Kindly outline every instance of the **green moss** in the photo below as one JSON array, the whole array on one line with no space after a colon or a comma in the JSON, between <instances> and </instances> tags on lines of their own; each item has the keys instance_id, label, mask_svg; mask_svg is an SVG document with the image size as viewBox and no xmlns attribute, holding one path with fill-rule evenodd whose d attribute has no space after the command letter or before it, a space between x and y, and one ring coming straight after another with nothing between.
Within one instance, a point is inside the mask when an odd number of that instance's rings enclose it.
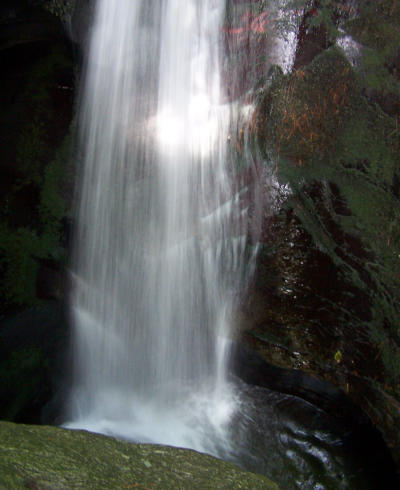
<instances>
[{"instance_id":1,"label":"green moss","mask_svg":"<svg viewBox=\"0 0 400 490\"><path fill-rule=\"evenodd\" d=\"M276 485L263 476L246 472L234 465L194 451L164 446L132 444L107 437L82 431L69 431L52 427L37 427L0 422L0 486L7 489L46 488L69 489L73 488L108 489L136 488L147 489L250 489L279 489Z\"/></svg>"},{"instance_id":2,"label":"green moss","mask_svg":"<svg viewBox=\"0 0 400 490\"><path fill-rule=\"evenodd\" d=\"M17 145L17 160L19 176L17 187L21 188L32 183L38 186L42 185L44 168L51 158L54 150L54 140L60 137L54 133L54 125L58 118L57 109L53 102L52 92L55 84L56 74L60 71L72 69L71 61L65 50L57 45L49 54L38 61L29 74L22 98L24 102L24 110L26 114L26 120L21 129Z\"/></svg>"},{"instance_id":3,"label":"green moss","mask_svg":"<svg viewBox=\"0 0 400 490\"><path fill-rule=\"evenodd\" d=\"M42 390L47 388L43 386L43 380L40 373L44 366L44 362L38 349L32 347L27 349L21 349L13 352L10 357L0 362L0 391L3 400L7 400L7 404L1 407L1 417L7 420L14 420L27 405L32 404L33 399L38 398Z\"/></svg>"},{"instance_id":4,"label":"green moss","mask_svg":"<svg viewBox=\"0 0 400 490\"><path fill-rule=\"evenodd\" d=\"M400 32L398 28L400 21L400 6L391 0L380 0L373 2L362 2L358 9L358 14L347 21L344 27L347 32L360 43L364 46L362 61L362 72L363 82L368 89L375 89L384 94L392 92L400 96L400 84L396 76L396 70L394 70L392 65L394 58L396 58L400 41Z\"/></svg>"},{"instance_id":5,"label":"green moss","mask_svg":"<svg viewBox=\"0 0 400 490\"><path fill-rule=\"evenodd\" d=\"M59 249L63 240L62 231L62 220L69 212L62 194L62 184L66 179L66 171L70 159L71 139L71 134L68 134L64 141L56 153L54 158L46 167L44 173L43 184L41 188L39 208L38 211L40 222L41 236L40 234L42 255L43 258L49 255L56 259L59 254Z\"/></svg>"},{"instance_id":6,"label":"green moss","mask_svg":"<svg viewBox=\"0 0 400 490\"><path fill-rule=\"evenodd\" d=\"M327 35L330 41L334 41L338 37L339 33L335 20L340 13L340 10L337 9L337 2L330 0L320 0L315 8L315 14L311 16L308 22L308 29L317 28L323 25L326 30Z\"/></svg>"},{"instance_id":7,"label":"green moss","mask_svg":"<svg viewBox=\"0 0 400 490\"><path fill-rule=\"evenodd\" d=\"M66 252L63 248L62 221L67 211L65 203L61 193L61 184L68 162L71 137L67 136L51 162L45 167L37 210L38 220L35 227L21 227L14 229L11 223L0 226L0 247L1 255L0 266L3 273L0 283L0 290L3 296L3 307L7 308L12 305L23 306L33 305L36 301L36 279L39 259L52 258L59 261L65 258Z\"/></svg>"},{"instance_id":8,"label":"green moss","mask_svg":"<svg viewBox=\"0 0 400 490\"><path fill-rule=\"evenodd\" d=\"M5 226L1 226L0 234L1 268L3 272L0 284L0 288L5 306L14 304L19 305L32 305L35 301L36 275L38 267L37 263L34 259L40 252L40 241L35 231L27 228L21 228L13 230Z\"/></svg>"},{"instance_id":9,"label":"green moss","mask_svg":"<svg viewBox=\"0 0 400 490\"><path fill-rule=\"evenodd\" d=\"M0 287L3 298L1 306L2 311L30 305L36 302L36 279L38 268L38 260L45 258L59 259L67 254L61 251L63 246L62 221L67 212L62 190L69 159L71 137L65 134L68 129L68 116L59 112L54 92L59 74L71 70L71 59L63 47L57 46L36 63L29 74L21 97L24 114L20 131L16 143L16 174L13 184L1 200L2 225L0 231L1 270Z\"/></svg>"}]
</instances>

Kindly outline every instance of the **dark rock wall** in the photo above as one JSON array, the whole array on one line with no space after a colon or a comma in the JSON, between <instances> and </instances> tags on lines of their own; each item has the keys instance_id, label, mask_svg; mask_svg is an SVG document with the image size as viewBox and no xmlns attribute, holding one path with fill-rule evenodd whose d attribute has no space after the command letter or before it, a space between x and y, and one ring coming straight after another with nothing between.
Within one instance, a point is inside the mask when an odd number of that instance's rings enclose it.
<instances>
[{"instance_id":1,"label":"dark rock wall","mask_svg":"<svg viewBox=\"0 0 400 490\"><path fill-rule=\"evenodd\" d=\"M332 382L348 393L381 429L398 460L400 455L400 366L399 293L398 280L400 276L399 191L400 154L399 145L399 61L398 54L400 10L396 3L381 0L377 2L311 2L303 11L294 67L287 75L279 74L261 97L250 130L267 160L272 157L278 189L285 194L278 211L272 214L266 208L262 234L263 243L253 287L243 310L247 341L263 352L265 357L285 366L298 367ZM359 46L357 63L335 45L339 27Z\"/></svg>"},{"instance_id":2,"label":"dark rock wall","mask_svg":"<svg viewBox=\"0 0 400 490\"><path fill-rule=\"evenodd\" d=\"M60 278L55 279L56 284L44 288L46 267L56 271L62 269L67 255L69 210L71 206L73 171L70 157L71 141L71 126L75 84L73 47L60 19L41 7L39 2L21 1L15 2L2 2L0 10L0 60L2 75L0 83L0 140L1 144L0 165L0 213L1 217L0 232L0 290L1 294L0 315L36 303L42 297L60 298L62 286Z\"/></svg>"},{"instance_id":3,"label":"dark rock wall","mask_svg":"<svg viewBox=\"0 0 400 490\"><path fill-rule=\"evenodd\" d=\"M11 420L15 422L32 423L56 423L61 412L67 383L65 369L67 362L69 339L66 310L60 302L48 301L0 322L0 398L2 402L0 406L0 420Z\"/></svg>"},{"instance_id":4,"label":"dark rock wall","mask_svg":"<svg viewBox=\"0 0 400 490\"><path fill-rule=\"evenodd\" d=\"M2 0L0 7L0 277L0 418L17 421L40 423L43 407L59 392L66 371L61 358L67 350L68 336L66 316L60 302L65 295L74 174L74 167L71 155L74 128L72 123L77 71L77 47L70 38L66 14L53 12L45 2L22 0ZM48 421L55 416L50 405L47 409Z\"/></svg>"}]
</instances>

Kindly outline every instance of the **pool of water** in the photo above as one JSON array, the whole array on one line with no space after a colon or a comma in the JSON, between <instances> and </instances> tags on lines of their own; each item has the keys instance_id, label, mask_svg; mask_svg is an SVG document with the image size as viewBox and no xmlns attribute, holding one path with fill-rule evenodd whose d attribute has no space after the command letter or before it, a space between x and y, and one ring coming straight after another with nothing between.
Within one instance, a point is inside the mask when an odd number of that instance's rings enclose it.
<instances>
[{"instance_id":1,"label":"pool of water","mask_svg":"<svg viewBox=\"0 0 400 490\"><path fill-rule=\"evenodd\" d=\"M161 404L160 399L126 396L123 400L111 390L102 393L101 409L65 425L69 428L82 428L133 442L163 444L194 449L234 463L249 471L266 475L278 484L282 490L300 489L305 490L371 490L399 488L393 461L380 435L370 424L367 418L360 413L359 419L344 410L342 417L328 413L331 404L326 402L327 411L300 397L245 383L233 375L226 390L208 391L193 394L188 387L173 387L175 402L169 397Z\"/></svg>"},{"instance_id":2,"label":"pool of water","mask_svg":"<svg viewBox=\"0 0 400 490\"><path fill-rule=\"evenodd\" d=\"M345 418L340 418L330 415L312 404L296 396L282 393L236 381L239 393L238 409L231 422L232 452L223 456L250 471L265 474L280 485L281 489L341 489L364 490L399 488L395 473L394 465L380 436L371 426L352 422Z\"/></svg>"}]
</instances>

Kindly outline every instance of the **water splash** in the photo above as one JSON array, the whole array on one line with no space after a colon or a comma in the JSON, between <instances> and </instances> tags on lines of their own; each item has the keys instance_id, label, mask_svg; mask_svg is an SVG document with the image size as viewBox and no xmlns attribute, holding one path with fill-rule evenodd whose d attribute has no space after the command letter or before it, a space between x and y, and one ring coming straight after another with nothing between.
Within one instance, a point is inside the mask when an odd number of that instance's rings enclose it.
<instances>
[{"instance_id":1,"label":"water splash","mask_svg":"<svg viewBox=\"0 0 400 490\"><path fill-rule=\"evenodd\" d=\"M151 441L189 447L214 453L226 439L226 428L235 407L235 398L226 374L232 308L247 274L245 255L248 230L247 208L243 204L245 192L226 152L232 110L222 102L220 72L220 29L224 12L224 2L212 0L166 0L162 1L98 0L87 64L80 116L83 159L75 248L72 314L75 331L75 369L68 427L83 428L140 441Z\"/></svg>"}]
</instances>

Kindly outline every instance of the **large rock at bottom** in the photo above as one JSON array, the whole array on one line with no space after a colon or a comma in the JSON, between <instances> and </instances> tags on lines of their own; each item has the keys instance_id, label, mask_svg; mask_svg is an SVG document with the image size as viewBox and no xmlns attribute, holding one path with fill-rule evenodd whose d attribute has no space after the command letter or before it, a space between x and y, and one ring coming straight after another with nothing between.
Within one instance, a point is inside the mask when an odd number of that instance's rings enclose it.
<instances>
[{"instance_id":1,"label":"large rock at bottom","mask_svg":"<svg viewBox=\"0 0 400 490\"><path fill-rule=\"evenodd\" d=\"M0 422L0 487L9 489L30 488L45 490L54 489L88 488L97 489L139 488L144 489L189 489L193 488L210 489L278 489L277 485L263 476L246 472L234 465L191 450L155 445L134 444L87 432L66 430L54 427L20 425L7 422Z\"/></svg>"}]
</instances>

